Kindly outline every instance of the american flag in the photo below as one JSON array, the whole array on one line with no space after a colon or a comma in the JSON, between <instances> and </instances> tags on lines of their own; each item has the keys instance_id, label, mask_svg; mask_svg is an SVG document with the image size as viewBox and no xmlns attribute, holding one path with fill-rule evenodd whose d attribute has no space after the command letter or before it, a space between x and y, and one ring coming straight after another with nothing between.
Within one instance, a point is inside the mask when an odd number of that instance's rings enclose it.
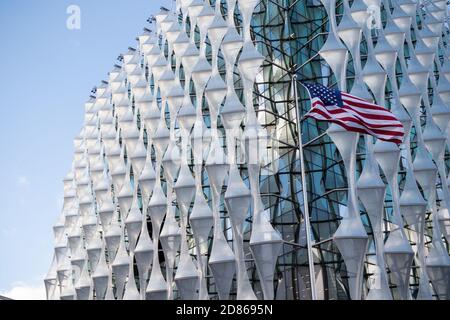
<instances>
[{"instance_id":1,"label":"american flag","mask_svg":"<svg viewBox=\"0 0 450 320\"><path fill-rule=\"evenodd\" d=\"M382 107L357 97L341 91L327 88L320 84L301 83L306 87L309 92L311 100L311 109L304 117L309 117L319 120L332 122L337 124L349 131L372 135L381 140L393 142L397 144L401 144L404 136L404 128L400 121L388 110Z\"/></svg>"}]
</instances>

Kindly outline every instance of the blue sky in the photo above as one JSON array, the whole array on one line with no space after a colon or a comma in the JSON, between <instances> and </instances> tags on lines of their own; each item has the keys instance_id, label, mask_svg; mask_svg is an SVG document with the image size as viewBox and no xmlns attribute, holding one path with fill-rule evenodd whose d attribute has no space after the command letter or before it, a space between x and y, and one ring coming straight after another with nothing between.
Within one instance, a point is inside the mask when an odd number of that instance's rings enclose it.
<instances>
[{"instance_id":1,"label":"blue sky","mask_svg":"<svg viewBox=\"0 0 450 320\"><path fill-rule=\"evenodd\" d=\"M47 272L52 258L53 242L52 227L60 213L63 186L61 181L70 168L73 152L72 141L82 127L84 104L92 88L106 78L119 54L127 51L128 46L135 46L134 38L140 33L150 15L158 12L161 5L171 8L172 0L0 0L0 69L2 73L0 80L0 253L0 293L19 298L42 296L42 278ZM66 10L69 5L78 5L81 10L81 30L67 30L66 25L67 15Z\"/></svg>"}]
</instances>

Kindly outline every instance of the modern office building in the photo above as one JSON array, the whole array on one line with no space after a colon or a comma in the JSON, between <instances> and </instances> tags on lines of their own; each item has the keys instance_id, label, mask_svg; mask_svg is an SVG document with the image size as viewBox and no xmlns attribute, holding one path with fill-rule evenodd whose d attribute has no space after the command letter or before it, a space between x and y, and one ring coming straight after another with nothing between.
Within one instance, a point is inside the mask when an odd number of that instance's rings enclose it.
<instances>
[{"instance_id":1,"label":"modern office building","mask_svg":"<svg viewBox=\"0 0 450 320\"><path fill-rule=\"evenodd\" d=\"M375 299L450 299L450 195L449 191L450 107L450 51L447 1L409 0L178 0L173 9L155 14L134 47L123 53L106 80L101 83L85 105L85 120L81 131L74 141L75 153L72 168L64 181L64 207L54 229L56 245L52 266L45 280L48 299ZM299 81L317 83L344 91L387 108L402 122L406 134L400 146L304 116L310 108L310 97Z\"/></svg>"}]
</instances>

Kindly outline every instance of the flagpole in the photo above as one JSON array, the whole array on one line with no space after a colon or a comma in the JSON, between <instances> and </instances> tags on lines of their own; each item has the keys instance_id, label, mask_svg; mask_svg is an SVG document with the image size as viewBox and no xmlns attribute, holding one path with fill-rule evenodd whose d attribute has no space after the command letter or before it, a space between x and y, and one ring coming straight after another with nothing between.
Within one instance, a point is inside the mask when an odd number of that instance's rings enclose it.
<instances>
[{"instance_id":1,"label":"flagpole","mask_svg":"<svg viewBox=\"0 0 450 320\"><path fill-rule=\"evenodd\" d=\"M315 273L313 256L310 231L311 232L307 189L306 175L304 159L303 148L302 136L301 123L301 113L299 109L298 100L297 76L296 73L293 77L292 81L294 93L296 115L297 119L298 135L298 147L300 156L301 174L302 183L303 203L304 211L303 211L306 227L307 248L308 256L309 273L310 277L311 292L311 296L312 300L317 300L316 290Z\"/></svg>"},{"instance_id":2,"label":"flagpole","mask_svg":"<svg viewBox=\"0 0 450 320\"><path fill-rule=\"evenodd\" d=\"M311 236L311 225L309 219L308 193L306 179L305 160L303 156L302 126L301 123L301 113L298 104L297 75L295 74L292 79L292 83L294 91L295 106L295 110L297 117L298 143L298 151L300 155L300 169L302 178L303 204L303 216L305 220L306 228L306 244L308 252L308 257L309 275L311 287L311 300L317 300L316 287L316 274L314 268L314 259L312 251Z\"/></svg>"}]
</instances>

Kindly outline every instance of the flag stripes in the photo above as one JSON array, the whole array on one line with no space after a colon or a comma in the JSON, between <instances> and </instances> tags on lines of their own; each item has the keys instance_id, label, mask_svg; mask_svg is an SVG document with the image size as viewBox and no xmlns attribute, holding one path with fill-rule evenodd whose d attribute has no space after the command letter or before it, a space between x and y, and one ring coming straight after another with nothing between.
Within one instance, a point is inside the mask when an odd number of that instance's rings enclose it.
<instances>
[{"instance_id":1,"label":"flag stripes","mask_svg":"<svg viewBox=\"0 0 450 320\"><path fill-rule=\"evenodd\" d=\"M311 109L305 117L310 117L320 121L328 121L339 125L349 131L372 135L381 140L392 142L398 144L402 143L404 135L404 129L402 123L388 110L382 107L346 93L335 90L331 90L319 84L304 84L311 96Z\"/></svg>"}]
</instances>

